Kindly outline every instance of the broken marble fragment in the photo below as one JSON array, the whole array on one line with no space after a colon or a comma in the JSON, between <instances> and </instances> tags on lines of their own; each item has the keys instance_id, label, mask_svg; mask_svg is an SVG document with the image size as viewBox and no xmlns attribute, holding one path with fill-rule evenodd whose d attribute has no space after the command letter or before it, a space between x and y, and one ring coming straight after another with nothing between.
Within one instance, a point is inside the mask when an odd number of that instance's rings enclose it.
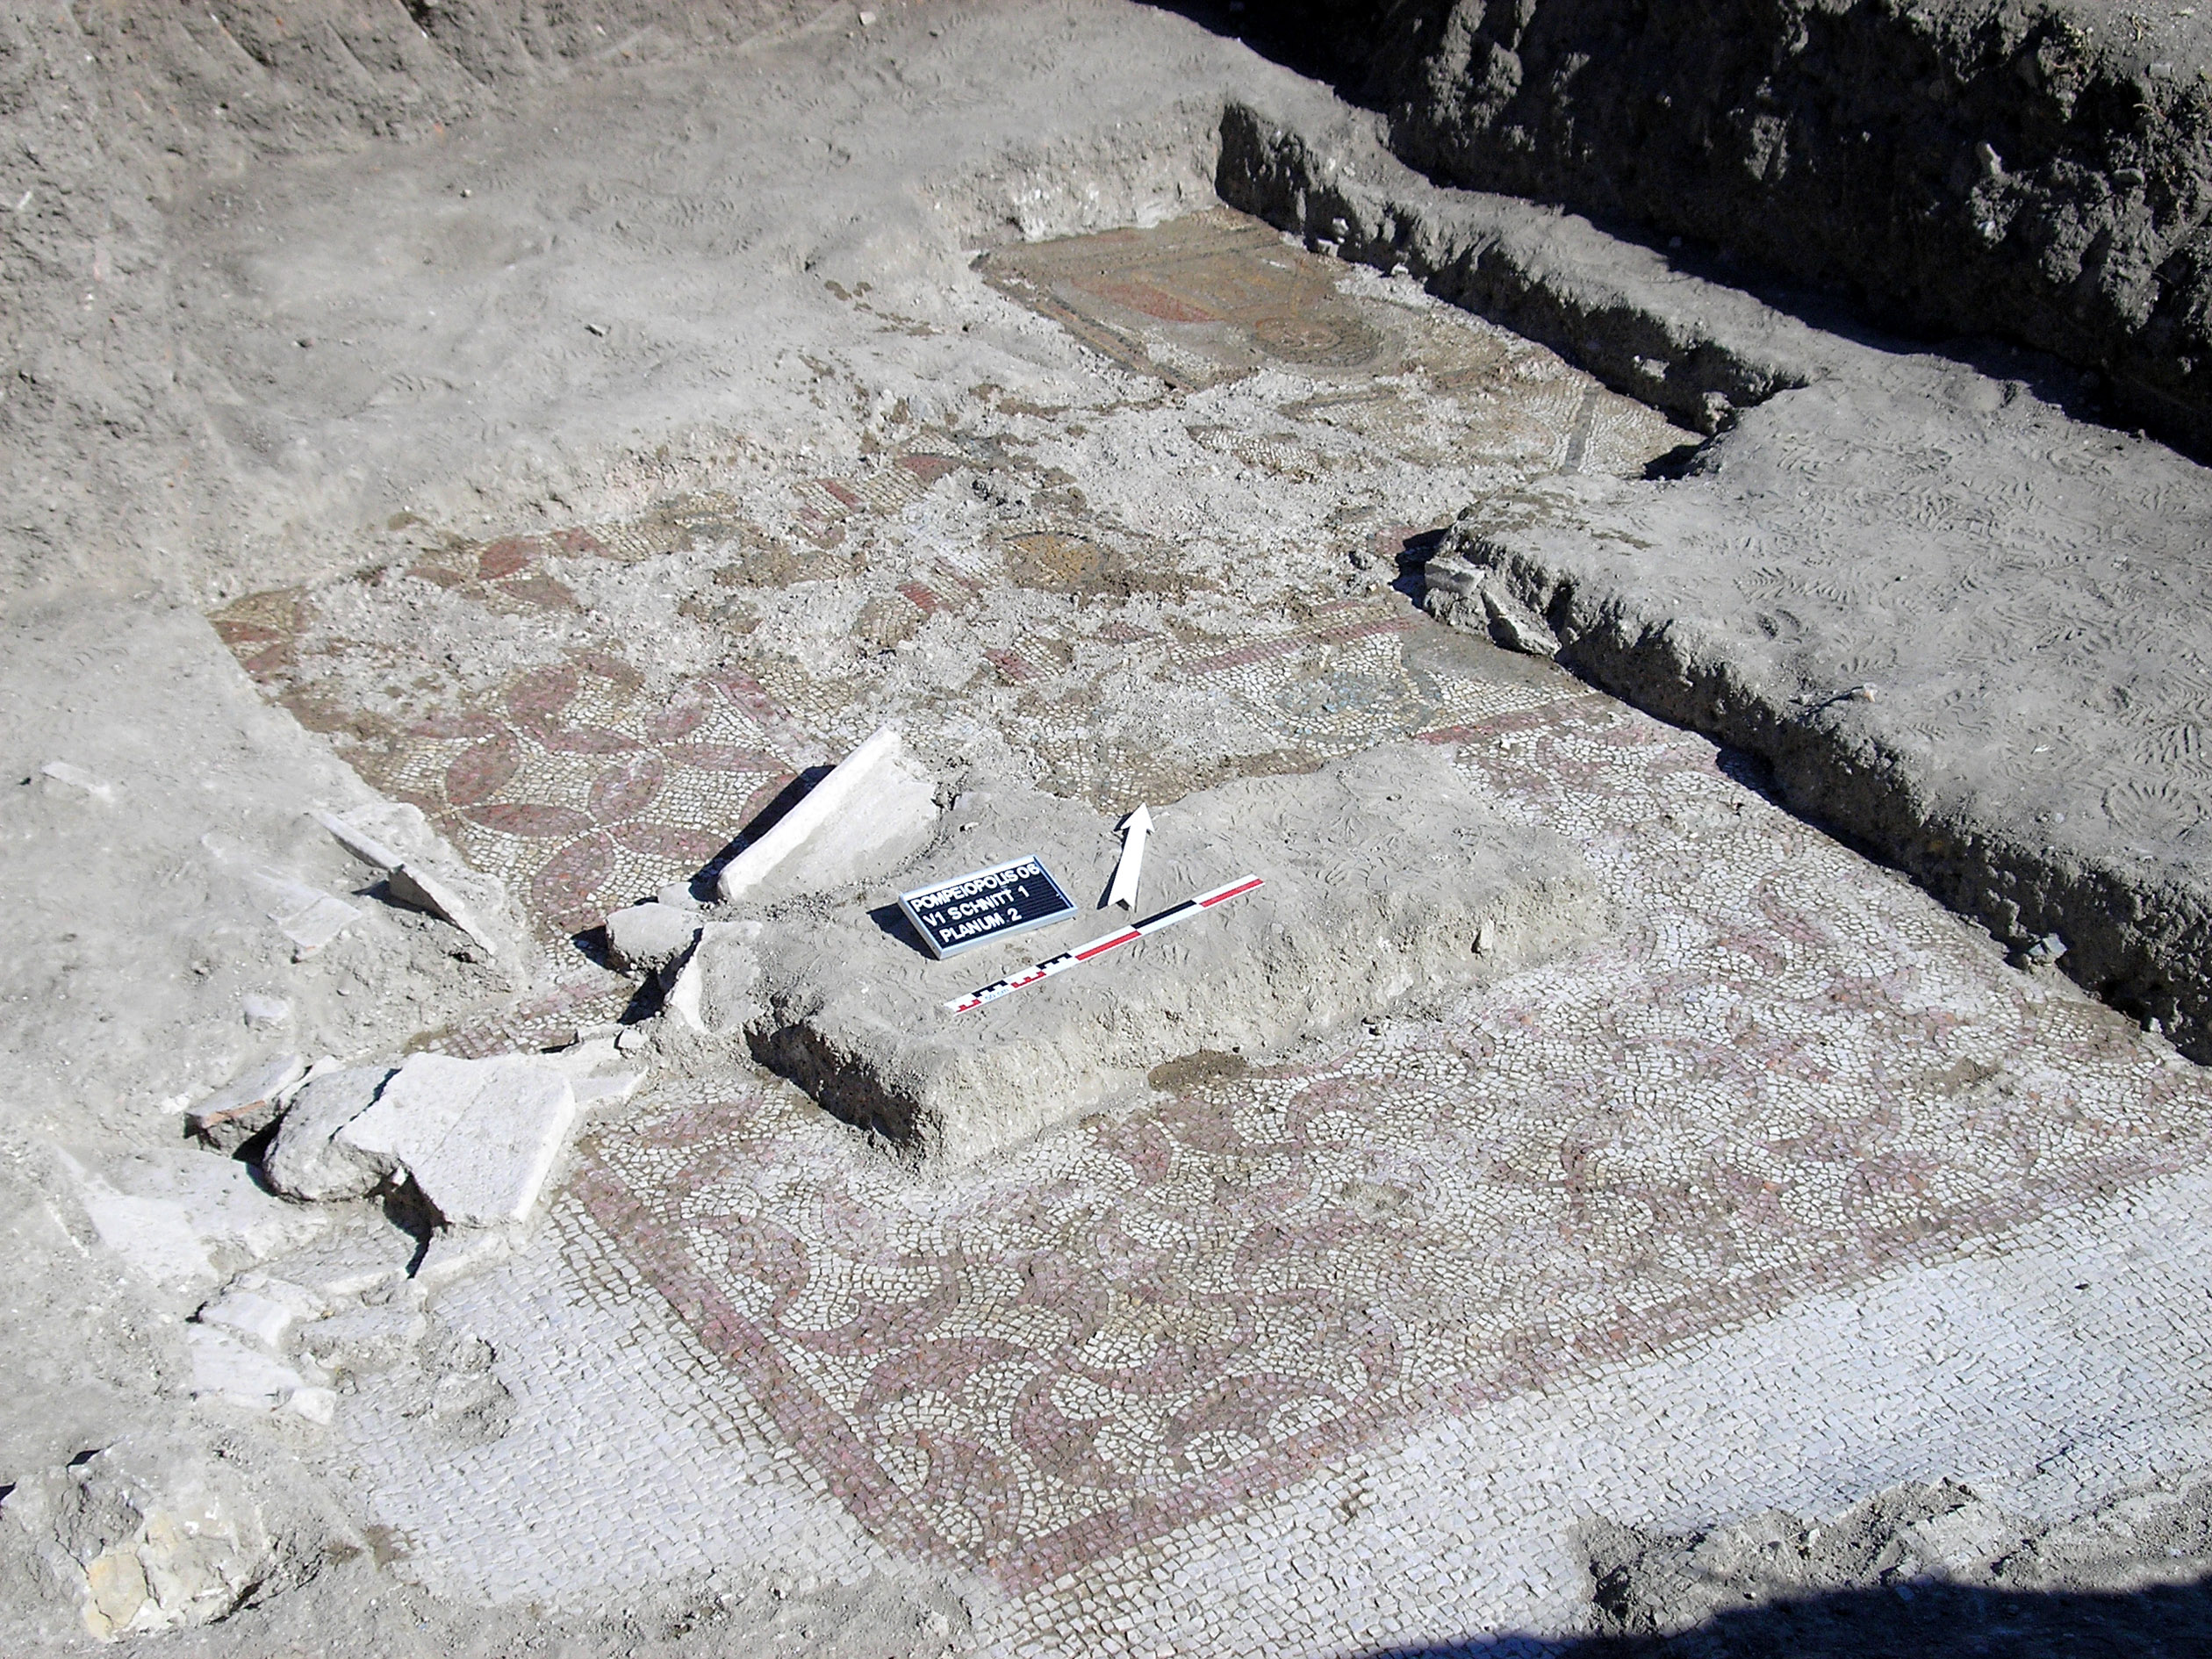
<instances>
[{"instance_id":1,"label":"broken marble fragment","mask_svg":"<svg viewBox=\"0 0 2212 1659\"><path fill-rule=\"evenodd\" d=\"M498 955L497 946L474 908L449 881L419 866L402 864L387 873L385 888L394 901L434 914L451 923L490 955Z\"/></svg>"},{"instance_id":2,"label":"broken marble fragment","mask_svg":"<svg viewBox=\"0 0 2212 1659\"><path fill-rule=\"evenodd\" d=\"M259 1063L188 1110L186 1121L189 1131L218 1151L231 1153L276 1119L284 1091L305 1074L307 1066L298 1053L285 1053Z\"/></svg>"},{"instance_id":3,"label":"broken marble fragment","mask_svg":"<svg viewBox=\"0 0 2212 1659\"><path fill-rule=\"evenodd\" d=\"M621 908L607 916L605 923L609 957L616 967L633 973L651 973L665 967L688 951L703 921L698 911L652 901Z\"/></svg>"},{"instance_id":4,"label":"broken marble fragment","mask_svg":"<svg viewBox=\"0 0 2212 1659\"><path fill-rule=\"evenodd\" d=\"M333 1143L406 1172L446 1225L490 1227L524 1223L531 1217L564 1146L577 1111L574 1089L559 1070L520 1055L476 1060L418 1052L384 1085L373 1105L338 1130Z\"/></svg>"},{"instance_id":5,"label":"broken marble fragment","mask_svg":"<svg viewBox=\"0 0 2212 1659\"><path fill-rule=\"evenodd\" d=\"M394 1070L388 1066L375 1066L336 1071L312 1081L297 1095L285 1112L262 1165L270 1186L290 1197L322 1202L362 1196L374 1190L392 1172L391 1163L334 1139L339 1131L369 1109Z\"/></svg>"},{"instance_id":6,"label":"broken marble fragment","mask_svg":"<svg viewBox=\"0 0 2212 1659\"><path fill-rule=\"evenodd\" d=\"M435 915L453 924L492 957L499 954L495 942L485 924L481 910L498 908L493 903L481 905L460 890L458 882L406 859L401 852L343 816L318 811L315 818L352 855L384 873L386 891L392 901Z\"/></svg>"},{"instance_id":7,"label":"broken marble fragment","mask_svg":"<svg viewBox=\"0 0 2212 1659\"><path fill-rule=\"evenodd\" d=\"M234 1332L199 1323L187 1328L185 1336L192 1364L191 1392L195 1398L214 1397L248 1408L276 1409L307 1382L299 1371Z\"/></svg>"},{"instance_id":8,"label":"broken marble fragment","mask_svg":"<svg viewBox=\"0 0 2212 1659\"><path fill-rule=\"evenodd\" d=\"M718 894L725 902L767 888L796 893L849 885L897 862L927 841L937 815L934 780L906 754L898 731L886 725L863 743L766 832L724 866L717 880Z\"/></svg>"},{"instance_id":9,"label":"broken marble fragment","mask_svg":"<svg viewBox=\"0 0 2212 1659\"><path fill-rule=\"evenodd\" d=\"M166 1288L207 1287L247 1265L305 1245L328 1229L329 1216L283 1201L259 1188L246 1164L179 1146L104 1160L92 1169L63 1154L63 1165L74 1179L84 1210L102 1240L133 1268Z\"/></svg>"}]
</instances>

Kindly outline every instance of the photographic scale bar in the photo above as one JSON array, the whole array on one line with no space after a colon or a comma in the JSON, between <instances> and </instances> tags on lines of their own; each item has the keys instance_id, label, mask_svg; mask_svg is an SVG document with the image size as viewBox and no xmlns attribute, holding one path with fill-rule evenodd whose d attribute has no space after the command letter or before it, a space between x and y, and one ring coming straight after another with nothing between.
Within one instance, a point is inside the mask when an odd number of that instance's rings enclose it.
<instances>
[{"instance_id":1,"label":"photographic scale bar","mask_svg":"<svg viewBox=\"0 0 2212 1659\"><path fill-rule=\"evenodd\" d=\"M1196 896L1144 920L1101 937L1061 955L1035 964L1016 974L944 1005L948 1011L955 1015L971 1010L1190 917L1264 885L1261 877L1248 875L1224 886Z\"/></svg>"}]
</instances>

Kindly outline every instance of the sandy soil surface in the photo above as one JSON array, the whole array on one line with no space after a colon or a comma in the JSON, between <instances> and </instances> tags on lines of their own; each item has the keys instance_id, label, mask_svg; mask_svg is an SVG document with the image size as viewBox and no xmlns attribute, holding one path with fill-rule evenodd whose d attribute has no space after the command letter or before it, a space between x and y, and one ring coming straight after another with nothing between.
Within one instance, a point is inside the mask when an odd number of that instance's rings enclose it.
<instances>
[{"instance_id":1,"label":"sandy soil surface","mask_svg":"<svg viewBox=\"0 0 2212 1659\"><path fill-rule=\"evenodd\" d=\"M5 87L27 139L0 175L11 293L1 889L10 899L0 1175L15 1258L0 1355L0 1591L26 1641L171 1654L1591 1652L1662 1638L1734 1653L2001 1640L2025 1652L2201 1640L2212 1428L2201 1387L2212 1087L2144 1016L2195 1017L2080 969L2090 937L1977 926L1978 899L1907 880L1799 813L1857 824L1791 758L1653 690L1663 635L1868 743L1933 724L1924 772L2044 787L1993 833L2072 804L2101 766L2153 865L2193 882L2187 695L2200 468L2078 420L2028 369L1892 348L1710 282L1649 300L1650 255L1526 204L1480 200L1489 262L1390 258L1349 186L1245 197L1224 147L1296 130L1316 170L1354 119L1307 83L1172 13L1073 1L763 11L224 10L11 23ZM740 930L758 913L713 901L715 873L816 775L888 721L952 810L966 781L1015 779L1094 828L1219 786L1275 798L1412 745L1483 802L1480 835L1435 830L1439 859L1555 848L1579 871L1574 926L1497 966L1248 1054L1158 1040L1104 1107L952 1169L909 1159L757 1066L741 1034L680 1018L679 977L609 955L602 918L643 900ZM530 1226L464 1239L399 1180L334 1203L272 1191L265 1136L217 1151L185 1138L186 1111L285 1056L384 1069L423 1049L463 1059L556 1051L593 1095ZM429 915L312 815L341 813L469 889L484 939ZM2076 600L2129 616L2166 592L2163 657L2072 626ZM976 954L977 983L1104 926L1079 921ZM1568 575L1635 647L1577 657L1596 630L1540 588ZM1586 546L1631 548L1600 598ZM2049 646L2002 679L2020 630Z\"/></svg>"}]
</instances>

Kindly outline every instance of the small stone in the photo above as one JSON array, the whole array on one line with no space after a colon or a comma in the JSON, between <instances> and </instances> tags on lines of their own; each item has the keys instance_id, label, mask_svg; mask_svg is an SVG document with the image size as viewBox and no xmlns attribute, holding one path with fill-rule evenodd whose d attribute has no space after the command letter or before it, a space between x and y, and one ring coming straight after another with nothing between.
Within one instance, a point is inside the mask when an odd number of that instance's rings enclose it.
<instances>
[{"instance_id":1,"label":"small stone","mask_svg":"<svg viewBox=\"0 0 2212 1659\"><path fill-rule=\"evenodd\" d=\"M116 786L71 763L58 760L48 763L40 768L41 776L80 791L104 804L112 802L116 794Z\"/></svg>"},{"instance_id":2,"label":"small stone","mask_svg":"<svg viewBox=\"0 0 2212 1659\"><path fill-rule=\"evenodd\" d=\"M617 967L634 973L657 972L676 960L690 949L701 924L698 912L656 901L619 909L607 916L605 924L609 957Z\"/></svg>"},{"instance_id":3,"label":"small stone","mask_svg":"<svg viewBox=\"0 0 2212 1659\"><path fill-rule=\"evenodd\" d=\"M328 1387L309 1386L295 1390L287 1402L287 1408L320 1426L328 1426L334 1419L337 1404L337 1394Z\"/></svg>"},{"instance_id":4,"label":"small stone","mask_svg":"<svg viewBox=\"0 0 2212 1659\"><path fill-rule=\"evenodd\" d=\"M256 871L252 878L271 907L265 912L295 945L294 960L303 960L334 940L361 914L358 908L321 890L270 871Z\"/></svg>"}]
</instances>

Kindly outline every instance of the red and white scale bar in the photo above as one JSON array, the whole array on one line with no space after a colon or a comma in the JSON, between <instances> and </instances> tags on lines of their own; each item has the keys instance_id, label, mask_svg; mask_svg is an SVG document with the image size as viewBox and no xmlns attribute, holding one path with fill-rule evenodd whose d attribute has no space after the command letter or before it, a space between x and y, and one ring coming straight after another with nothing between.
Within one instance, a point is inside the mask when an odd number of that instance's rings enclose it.
<instances>
[{"instance_id":1,"label":"red and white scale bar","mask_svg":"<svg viewBox=\"0 0 2212 1659\"><path fill-rule=\"evenodd\" d=\"M1248 875L1081 945L1064 954L1035 964L1015 975L983 988L944 1006L954 1015L971 1010L1199 914L1263 885L1262 877Z\"/></svg>"}]
</instances>

